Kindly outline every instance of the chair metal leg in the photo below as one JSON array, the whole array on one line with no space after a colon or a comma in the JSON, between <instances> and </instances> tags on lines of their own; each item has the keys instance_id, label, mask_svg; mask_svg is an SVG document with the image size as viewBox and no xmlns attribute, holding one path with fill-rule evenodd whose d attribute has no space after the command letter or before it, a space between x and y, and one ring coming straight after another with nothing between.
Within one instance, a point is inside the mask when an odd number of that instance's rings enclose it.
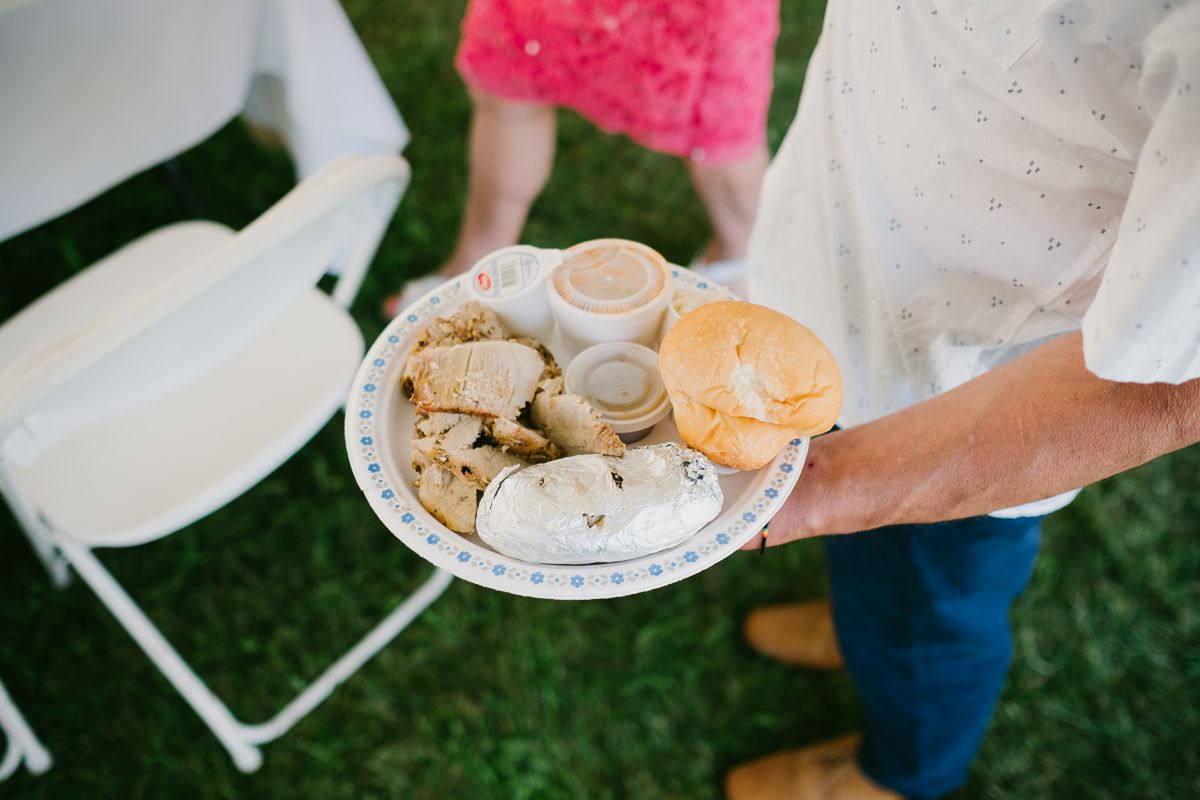
<instances>
[{"instance_id":1,"label":"chair metal leg","mask_svg":"<svg viewBox=\"0 0 1200 800\"><path fill-rule=\"evenodd\" d=\"M17 746L12 737L8 737L8 741L4 757L0 764L0 781L6 780L18 767L23 757L21 749Z\"/></svg>"},{"instance_id":2,"label":"chair metal leg","mask_svg":"<svg viewBox=\"0 0 1200 800\"><path fill-rule=\"evenodd\" d=\"M291 728L377 652L394 638L447 588L453 576L439 568L421 587L319 678L269 721L258 725L248 725L236 719L221 700L207 687L87 547L61 535L55 540L71 563L218 738L242 772L253 772L261 765L262 757L258 745L274 740Z\"/></svg>"},{"instance_id":3,"label":"chair metal leg","mask_svg":"<svg viewBox=\"0 0 1200 800\"><path fill-rule=\"evenodd\" d=\"M0 683L0 726L4 731L8 740L7 749L3 760L0 764L0 781L7 779L24 759L27 768L32 774L37 775L44 773L53 765L52 757L38 739L11 699L2 683Z\"/></svg>"},{"instance_id":4,"label":"chair metal leg","mask_svg":"<svg viewBox=\"0 0 1200 800\"><path fill-rule=\"evenodd\" d=\"M7 473L0 467L0 491L20 523L36 554L42 562L56 588L63 589L70 585L70 574L67 561L59 552L53 541L50 529L40 514L28 504L20 493L9 488Z\"/></svg>"},{"instance_id":5,"label":"chair metal leg","mask_svg":"<svg viewBox=\"0 0 1200 800\"><path fill-rule=\"evenodd\" d=\"M238 768L244 772L254 772L261 764L261 754L258 748L244 741L237 721L221 700L217 698L175 650L88 548L65 536L59 536L59 546L76 570L209 727L229 752Z\"/></svg>"},{"instance_id":6,"label":"chair metal leg","mask_svg":"<svg viewBox=\"0 0 1200 800\"><path fill-rule=\"evenodd\" d=\"M23 527L33 547L36 554L42 562L54 586L58 589L65 589L70 585L71 581L68 561L63 557L49 539L36 528L27 525Z\"/></svg>"},{"instance_id":7,"label":"chair metal leg","mask_svg":"<svg viewBox=\"0 0 1200 800\"><path fill-rule=\"evenodd\" d=\"M391 641L426 608L441 595L453 580L453 574L437 568L434 573L423 585L367 635L273 718L264 724L243 726L247 740L260 744L274 740L285 733L328 696L339 685L347 679L368 660Z\"/></svg>"}]
</instances>

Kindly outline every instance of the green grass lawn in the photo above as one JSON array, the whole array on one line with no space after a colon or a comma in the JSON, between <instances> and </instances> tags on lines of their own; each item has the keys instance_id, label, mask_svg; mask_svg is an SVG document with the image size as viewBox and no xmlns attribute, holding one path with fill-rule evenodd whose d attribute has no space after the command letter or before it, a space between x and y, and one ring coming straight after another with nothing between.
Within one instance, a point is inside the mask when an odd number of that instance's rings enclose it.
<instances>
[{"instance_id":1,"label":"green grass lawn","mask_svg":"<svg viewBox=\"0 0 1200 800\"><path fill-rule=\"evenodd\" d=\"M54 591L7 509L0 506L0 676L56 759L53 770L35 779L22 770L0 787L0 797L77 798L191 797L318 798L718 798L723 773L744 759L852 731L863 714L848 676L789 669L755 656L739 641L740 619L756 604L821 596L826 591L820 542L802 542L759 556L741 553L681 584L620 600L567 603L512 597L459 581L418 621L284 738L265 747L265 764L255 775L241 775L205 727L84 585ZM1182 798L1200 793L1200 451L1196 446L1094 487L1046 522L1043 550L1030 587L1014 610L1016 649L1012 673L969 782L955 798ZM162 541L129 550L103 551L101 557L207 682L248 722L263 721L372 626L431 569L392 537L369 509L349 473L340 415L277 472L228 507ZM369 342L383 329L377 303L406 277L432 270L450 251L462 207L469 103L451 64L464 2L346 1L350 16L412 131L413 179L354 309ZM642 240L683 262L707 239L707 222L678 161L599 132L576 115L562 113L556 170L524 233L531 244L559 246L606 235ZM75 272L134 238L186 215L161 170L149 170L59 219L0 244L0 319L5 319ZM288 158L260 148L234 122L180 159L207 213L225 224L242 227L291 188ZM777 146L793 115L823 12L820 3L785 0L770 124L771 146Z\"/></svg>"}]
</instances>

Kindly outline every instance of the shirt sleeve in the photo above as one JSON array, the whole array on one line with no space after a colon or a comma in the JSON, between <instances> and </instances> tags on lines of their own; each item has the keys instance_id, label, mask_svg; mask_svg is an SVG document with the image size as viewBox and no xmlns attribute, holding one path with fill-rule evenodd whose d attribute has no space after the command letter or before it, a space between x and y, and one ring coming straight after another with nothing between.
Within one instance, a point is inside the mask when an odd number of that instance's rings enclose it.
<instances>
[{"instance_id":1,"label":"shirt sleeve","mask_svg":"<svg viewBox=\"0 0 1200 800\"><path fill-rule=\"evenodd\" d=\"M1083 320L1084 350L1087 369L1099 377L1115 381L1145 383L1159 382L1180 383L1200 376L1200 3L1190 3L1167 14L1145 40L1143 74L1139 87L1141 102L1153 121L1137 162L1136 174L1103 281Z\"/></svg>"}]
</instances>

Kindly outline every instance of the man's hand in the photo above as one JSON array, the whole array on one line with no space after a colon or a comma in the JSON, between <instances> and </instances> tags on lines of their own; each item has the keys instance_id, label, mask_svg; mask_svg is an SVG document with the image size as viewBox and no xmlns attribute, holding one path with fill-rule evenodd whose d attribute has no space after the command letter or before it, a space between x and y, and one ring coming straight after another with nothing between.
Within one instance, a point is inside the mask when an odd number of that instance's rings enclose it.
<instances>
[{"instance_id":1,"label":"man's hand","mask_svg":"<svg viewBox=\"0 0 1200 800\"><path fill-rule=\"evenodd\" d=\"M813 439L799 483L770 524L768 547L811 536L848 533L896 524L924 523L969 517L1038 500L1095 482L1200 440L1200 378L1180 385L1115 383L1095 377L1084 366L1081 333L1054 340L947 393L866 424ZM757 537L742 549L758 549Z\"/></svg>"}]
</instances>

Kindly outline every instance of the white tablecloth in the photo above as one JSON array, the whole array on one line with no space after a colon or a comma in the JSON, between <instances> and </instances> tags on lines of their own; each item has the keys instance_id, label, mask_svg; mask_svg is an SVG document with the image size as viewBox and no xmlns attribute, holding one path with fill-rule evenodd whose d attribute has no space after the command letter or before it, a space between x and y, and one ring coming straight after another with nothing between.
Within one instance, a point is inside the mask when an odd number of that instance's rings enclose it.
<instances>
[{"instance_id":1,"label":"white tablecloth","mask_svg":"<svg viewBox=\"0 0 1200 800\"><path fill-rule=\"evenodd\" d=\"M257 124L279 132L292 152L300 179L344 153L399 153L408 140L408 131L337 0L0 0L0 241L69 210L128 177L199 143L243 110Z\"/></svg>"}]
</instances>

